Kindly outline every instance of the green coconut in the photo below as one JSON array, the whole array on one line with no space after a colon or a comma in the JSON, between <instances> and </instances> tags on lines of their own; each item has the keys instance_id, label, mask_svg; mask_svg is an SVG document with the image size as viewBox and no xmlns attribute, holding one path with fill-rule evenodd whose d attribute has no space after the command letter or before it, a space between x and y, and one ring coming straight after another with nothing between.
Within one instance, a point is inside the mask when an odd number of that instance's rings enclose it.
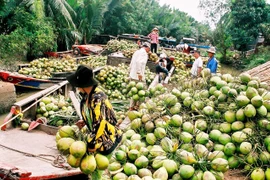
<instances>
[{"instance_id":1,"label":"green coconut","mask_svg":"<svg viewBox=\"0 0 270 180\"><path fill-rule=\"evenodd\" d=\"M208 134L204 132L201 132L197 134L196 137L196 142L200 144L206 144L209 140L209 135Z\"/></svg>"},{"instance_id":2,"label":"green coconut","mask_svg":"<svg viewBox=\"0 0 270 180\"><path fill-rule=\"evenodd\" d=\"M177 114L175 115L174 115L171 117L170 124L171 125L175 127L180 127L182 124L182 116L181 116Z\"/></svg>"},{"instance_id":3,"label":"green coconut","mask_svg":"<svg viewBox=\"0 0 270 180\"><path fill-rule=\"evenodd\" d=\"M124 170L125 174L129 176L137 174L137 169L135 165L131 163L129 163L129 162L124 165Z\"/></svg>"},{"instance_id":4,"label":"green coconut","mask_svg":"<svg viewBox=\"0 0 270 180\"><path fill-rule=\"evenodd\" d=\"M226 122L231 123L235 122L236 120L236 113L234 111L228 110L230 111L226 111L224 114L224 118Z\"/></svg>"},{"instance_id":5,"label":"green coconut","mask_svg":"<svg viewBox=\"0 0 270 180\"><path fill-rule=\"evenodd\" d=\"M248 87L248 89L246 91L246 95L250 100L254 97L260 94L258 92L256 89L252 87Z\"/></svg>"},{"instance_id":6,"label":"green coconut","mask_svg":"<svg viewBox=\"0 0 270 180\"><path fill-rule=\"evenodd\" d=\"M239 76L242 83L246 84L251 80L251 76L247 73L241 73Z\"/></svg>"},{"instance_id":7,"label":"green coconut","mask_svg":"<svg viewBox=\"0 0 270 180\"><path fill-rule=\"evenodd\" d=\"M204 114L208 116L210 116L214 115L215 110L214 109L213 107L209 106L205 106L203 109Z\"/></svg>"},{"instance_id":8,"label":"green coconut","mask_svg":"<svg viewBox=\"0 0 270 180\"><path fill-rule=\"evenodd\" d=\"M238 107L242 107L247 105L247 103L248 105L250 101L248 97L243 95L238 95L236 98L236 105L237 103Z\"/></svg>"},{"instance_id":9,"label":"green coconut","mask_svg":"<svg viewBox=\"0 0 270 180\"><path fill-rule=\"evenodd\" d=\"M257 95L258 96L254 96L251 100L252 105L257 108L261 106L262 106L263 102L263 98L261 96Z\"/></svg>"},{"instance_id":10,"label":"green coconut","mask_svg":"<svg viewBox=\"0 0 270 180\"><path fill-rule=\"evenodd\" d=\"M219 150L215 150L215 151L209 153L208 156L208 160L212 161L213 160L219 158L225 158L225 156L224 152Z\"/></svg>"},{"instance_id":11,"label":"green coconut","mask_svg":"<svg viewBox=\"0 0 270 180\"><path fill-rule=\"evenodd\" d=\"M173 160L171 160L167 159L163 161L163 168L164 166L170 178L171 176L172 178L173 173L174 175L176 171L177 173L178 167L175 161Z\"/></svg>"},{"instance_id":12,"label":"green coconut","mask_svg":"<svg viewBox=\"0 0 270 180\"><path fill-rule=\"evenodd\" d=\"M216 85L217 83L217 82L221 81L221 78L218 76L214 76L210 78L210 82L212 85Z\"/></svg>"},{"instance_id":13,"label":"green coconut","mask_svg":"<svg viewBox=\"0 0 270 180\"><path fill-rule=\"evenodd\" d=\"M196 119L195 126L196 128L202 131L203 131L207 130L208 126L206 121L203 119L198 119L197 121Z\"/></svg>"},{"instance_id":14,"label":"green coconut","mask_svg":"<svg viewBox=\"0 0 270 180\"><path fill-rule=\"evenodd\" d=\"M159 179L162 180L167 180L168 178L168 174L165 167L161 167L153 173L153 178Z\"/></svg>"},{"instance_id":15,"label":"green coconut","mask_svg":"<svg viewBox=\"0 0 270 180\"><path fill-rule=\"evenodd\" d=\"M191 97L191 94L188 92L185 91L181 93L181 99L183 100L187 97Z\"/></svg>"},{"instance_id":16,"label":"green coconut","mask_svg":"<svg viewBox=\"0 0 270 180\"><path fill-rule=\"evenodd\" d=\"M128 118L132 121L133 120L141 117L143 115L137 111L129 111L127 114Z\"/></svg>"},{"instance_id":17,"label":"green coconut","mask_svg":"<svg viewBox=\"0 0 270 180\"><path fill-rule=\"evenodd\" d=\"M117 173L117 174L113 176L113 180L127 180L128 178L129 177L125 174L121 172L119 173Z\"/></svg>"},{"instance_id":18,"label":"green coconut","mask_svg":"<svg viewBox=\"0 0 270 180\"><path fill-rule=\"evenodd\" d=\"M135 161L139 156L139 151L137 149L133 149L134 150L130 150L128 153L128 157L131 161Z\"/></svg>"},{"instance_id":19,"label":"green coconut","mask_svg":"<svg viewBox=\"0 0 270 180\"><path fill-rule=\"evenodd\" d=\"M263 105L258 108L257 109L257 114L262 117L268 116L267 115L267 108Z\"/></svg>"},{"instance_id":20,"label":"green coconut","mask_svg":"<svg viewBox=\"0 0 270 180\"><path fill-rule=\"evenodd\" d=\"M224 147L224 150L223 150L225 154L225 155L229 156L233 156L236 151L236 146L232 143L231 142L227 143Z\"/></svg>"},{"instance_id":21,"label":"green coconut","mask_svg":"<svg viewBox=\"0 0 270 180\"><path fill-rule=\"evenodd\" d=\"M80 169L84 174L90 174L94 172L96 170L97 166L95 158L93 155L88 155L86 156L81 160Z\"/></svg>"},{"instance_id":22,"label":"green coconut","mask_svg":"<svg viewBox=\"0 0 270 180\"><path fill-rule=\"evenodd\" d=\"M241 121L236 121L232 123L231 128L233 131L238 131L244 129L245 126L243 122Z\"/></svg>"},{"instance_id":23,"label":"green coconut","mask_svg":"<svg viewBox=\"0 0 270 180\"><path fill-rule=\"evenodd\" d=\"M213 175L214 174L209 171L205 171L203 175L203 176L202 180L216 180L215 176Z\"/></svg>"},{"instance_id":24,"label":"green coconut","mask_svg":"<svg viewBox=\"0 0 270 180\"><path fill-rule=\"evenodd\" d=\"M239 109L236 113L236 120L239 121L244 121L245 119L244 109Z\"/></svg>"},{"instance_id":25,"label":"green coconut","mask_svg":"<svg viewBox=\"0 0 270 180\"><path fill-rule=\"evenodd\" d=\"M231 74L224 74L221 76L222 80L226 81L227 83L232 82L234 78L233 77Z\"/></svg>"},{"instance_id":26,"label":"green coconut","mask_svg":"<svg viewBox=\"0 0 270 180\"><path fill-rule=\"evenodd\" d=\"M165 160L168 158L165 156L157 156L157 158L156 156L152 162L152 168L156 170L157 169L158 169L163 166L164 159Z\"/></svg>"},{"instance_id":27,"label":"green coconut","mask_svg":"<svg viewBox=\"0 0 270 180\"><path fill-rule=\"evenodd\" d=\"M257 168L253 170L251 174L251 179L254 180L265 180L265 174L263 170L264 169L259 168Z\"/></svg>"},{"instance_id":28,"label":"green coconut","mask_svg":"<svg viewBox=\"0 0 270 180\"><path fill-rule=\"evenodd\" d=\"M225 133L221 134L219 138L219 142L224 145L225 145L230 142L231 142L231 136Z\"/></svg>"},{"instance_id":29,"label":"green coconut","mask_svg":"<svg viewBox=\"0 0 270 180\"><path fill-rule=\"evenodd\" d=\"M218 171L225 172L229 169L228 162L228 161L222 158L218 158L214 159L211 163L211 166L213 170Z\"/></svg>"},{"instance_id":30,"label":"green coconut","mask_svg":"<svg viewBox=\"0 0 270 180\"><path fill-rule=\"evenodd\" d=\"M146 168L148 166L149 160L143 155L141 156L140 157L136 159L134 164L135 164L137 168L141 169L142 168Z\"/></svg>"},{"instance_id":31,"label":"green coconut","mask_svg":"<svg viewBox=\"0 0 270 180\"><path fill-rule=\"evenodd\" d=\"M251 117L255 117L256 115L256 111L255 107L251 104L249 104L244 108L244 112L245 116L251 118Z\"/></svg>"},{"instance_id":32,"label":"green coconut","mask_svg":"<svg viewBox=\"0 0 270 180\"><path fill-rule=\"evenodd\" d=\"M234 132L231 137L232 137L232 141L237 143L241 143L245 141L247 138L247 134L241 131L236 131L238 132Z\"/></svg>"},{"instance_id":33,"label":"green coconut","mask_svg":"<svg viewBox=\"0 0 270 180\"><path fill-rule=\"evenodd\" d=\"M250 153L252 149L252 144L249 142L242 142L240 145L240 151L242 154L246 154L245 155Z\"/></svg>"},{"instance_id":34,"label":"green coconut","mask_svg":"<svg viewBox=\"0 0 270 180\"><path fill-rule=\"evenodd\" d=\"M141 168L143 169L139 169L138 172L138 176L141 178L148 176L152 177L152 173L149 169L145 168Z\"/></svg>"},{"instance_id":35,"label":"green coconut","mask_svg":"<svg viewBox=\"0 0 270 180\"><path fill-rule=\"evenodd\" d=\"M239 94L238 93L236 89L230 89L228 92L228 96L231 97L235 97Z\"/></svg>"},{"instance_id":36,"label":"green coconut","mask_svg":"<svg viewBox=\"0 0 270 180\"><path fill-rule=\"evenodd\" d=\"M219 130L223 133L230 133L231 131L231 124L227 122L223 122L225 123L221 123L219 126Z\"/></svg>"},{"instance_id":37,"label":"green coconut","mask_svg":"<svg viewBox=\"0 0 270 180\"><path fill-rule=\"evenodd\" d=\"M215 130L212 130L209 134L210 139L214 141L218 141L219 138L222 133L218 130L214 129Z\"/></svg>"},{"instance_id":38,"label":"green coconut","mask_svg":"<svg viewBox=\"0 0 270 180\"><path fill-rule=\"evenodd\" d=\"M247 86L250 87L254 87L252 88L258 89L259 87L259 82L256 80L250 80L252 81L248 82Z\"/></svg>"},{"instance_id":39,"label":"green coconut","mask_svg":"<svg viewBox=\"0 0 270 180\"><path fill-rule=\"evenodd\" d=\"M208 150L204 145L200 144L196 144L194 148L194 151L196 155L200 158L202 158L206 156L209 152Z\"/></svg>"},{"instance_id":40,"label":"green coconut","mask_svg":"<svg viewBox=\"0 0 270 180\"><path fill-rule=\"evenodd\" d=\"M179 171L181 177L185 179L189 179L190 178L194 175L195 171L195 169L190 165L181 165Z\"/></svg>"}]
</instances>

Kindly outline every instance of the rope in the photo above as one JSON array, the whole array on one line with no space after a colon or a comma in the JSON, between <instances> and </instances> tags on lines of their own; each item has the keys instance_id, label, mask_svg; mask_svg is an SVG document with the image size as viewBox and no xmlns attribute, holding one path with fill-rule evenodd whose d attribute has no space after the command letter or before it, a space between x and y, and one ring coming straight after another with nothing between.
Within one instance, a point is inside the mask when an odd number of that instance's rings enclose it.
<instances>
[{"instance_id":1,"label":"rope","mask_svg":"<svg viewBox=\"0 0 270 180\"><path fill-rule=\"evenodd\" d=\"M12 171L16 169L11 169L9 170L0 170L1 173L6 175L2 178L0 178L0 180L7 180L5 179L12 180L18 180L19 178L17 173L12 173L14 172Z\"/></svg>"},{"instance_id":2,"label":"rope","mask_svg":"<svg viewBox=\"0 0 270 180\"><path fill-rule=\"evenodd\" d=\"M9 147L5 146L1 144L0 145L1 147L17 152L29 157L39 158L40 159L51 163L54 167L61 168L68 170L71 170L72 168L70 166L66 165L65 164L66 161L64 157L60 154L57 155L57 156L45 154L39 154L37 155L22 151ZM52 158L47 158L50 157Z\"/></svg>"}]
</instances>

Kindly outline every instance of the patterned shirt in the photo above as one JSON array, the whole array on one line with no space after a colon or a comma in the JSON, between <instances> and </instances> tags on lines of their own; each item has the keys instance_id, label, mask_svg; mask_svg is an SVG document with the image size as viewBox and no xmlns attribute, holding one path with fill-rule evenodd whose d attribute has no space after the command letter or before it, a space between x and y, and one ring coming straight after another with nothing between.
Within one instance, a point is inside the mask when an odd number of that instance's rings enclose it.
<instances>
[{"instance_id":1,"label":"patterned shirt","mask_svg":"<svg viewBox=\"0 0 270 180\"><path fill-rule=\"evenodd\" d=\"M87 136L87 144L89 152L95 152L97 151L101 153L106 155L111 153L115 148L121 140L122 136L122 132L116 127L117 121L113 108L107 97L104 92L102 92L98 87L94 87L89 97L88 103L86 103L87 95L82 99L81 104L81 110L82 116L90 132Z\"/></svg>"}]
</instances>

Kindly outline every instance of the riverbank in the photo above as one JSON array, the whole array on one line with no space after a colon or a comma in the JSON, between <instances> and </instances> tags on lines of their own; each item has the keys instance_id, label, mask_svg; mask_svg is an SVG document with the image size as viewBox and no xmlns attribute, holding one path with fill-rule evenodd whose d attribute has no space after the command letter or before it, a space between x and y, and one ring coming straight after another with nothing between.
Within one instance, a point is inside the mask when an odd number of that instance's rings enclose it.
<instances>
[{"instance_id":1,"label":"riverbank","mask_svg":"<svg viewBox=\"0 0 270 180\"><path fill-rule=\"evenodd\" d=\"M21 101L21 100L26 98L40 91L38 90L32 90L21 88L16 87L16 102ZM0 115L0 124L2 124L4 120L4 118L8 115L9 111L7 111L1 114Z\"/></svg>"}]
</instances>

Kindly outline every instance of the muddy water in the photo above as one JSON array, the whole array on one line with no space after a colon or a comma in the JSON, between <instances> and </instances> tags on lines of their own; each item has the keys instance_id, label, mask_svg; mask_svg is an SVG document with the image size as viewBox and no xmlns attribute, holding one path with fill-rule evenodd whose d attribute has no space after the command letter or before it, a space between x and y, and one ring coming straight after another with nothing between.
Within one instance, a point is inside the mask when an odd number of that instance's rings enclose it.
<instances>
[{"instance_id":1,"label":"muddy water","mask_svg":"<svg viewBox=\"0 0 270 180\"><path fill-rule=\"evenodd\" d=\"M38 92L39 92L39 90L35 90L23 89L17 88L16 91L16 102L21 101L21 100L26 98ZM5 117L7 116L9 112L2 114L0 114L0 126L3 122Z\"/></svg>"}]
</instances>

